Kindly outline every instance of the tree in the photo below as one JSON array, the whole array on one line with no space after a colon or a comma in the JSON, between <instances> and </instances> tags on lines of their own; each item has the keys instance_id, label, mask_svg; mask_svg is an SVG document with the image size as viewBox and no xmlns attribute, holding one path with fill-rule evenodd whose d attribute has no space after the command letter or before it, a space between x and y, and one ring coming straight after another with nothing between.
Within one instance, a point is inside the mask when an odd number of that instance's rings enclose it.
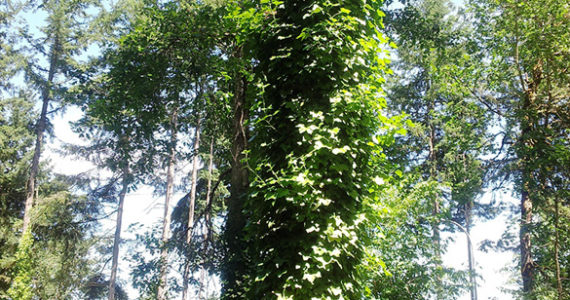
<instances>
[{"instance_id":1,"label":"tree","mask_svg":"<svg viewBox=\"0 0 570 300\"><path fill-rule=\"evenodd\" d=\"M565 161L568 151L567 135L568 128L567 113L568 91L568 60L570 53L568 49L570 19L569 6L565 1L506 1L473 1L477 10L480 30L489 50L493 55L489 79L494 93L502 95L500 104L504 109L506 121L505 139L512 142L505 157L512 163L505 164L504 173L511 178L520 197L520 268L523 298L536 299L543 295L549 295L551 289L546 282L553 282L559 299L564 297L560 279L550 280L547 270L553 264L558 271L560 238L558 225L560 215L556 211L560 189L567 185L568 179L565 167L560 168L560 163ZM559 217L553 220L545 215L553 213ZM551 247L551 237L554 233L555 246Z\"/></svg>"},{"instance_id":2,"label":"tree","mask_svg":"<svg viewBox=\"0 0 570 300\"><path fill-rule=\"evenodd\" d=\"M205 101L214 95L217 66L220 59L214 48L217 36L216 28L213 24L218 16L214 8L203 4L185 3L180 4L170 3L160 6L149 4L134 23L128 33L122 38L109 63L111 68L108 74L111 99L104 101L113 101L122 102L128 111L128 117L142 125L135 129L143 140L137 141L148 146L146 161L160 161L159 165L149 166L154 169L160 169L162 165L167 165L167 179L165 184L166 198L162 236L160 272L156 292L159 299L166 298L170 222L168 208L175 182L174 171L178 158L183 154L176 148L179 143L178 135L190 136L190 127L194 127L192 159L193 163L188 225L186 240L190 243L194 221L194 205L196 193L201 126ZM186 263L183 279L183 297L188 293L188 278L190 274L190 264ZM159 179L147 170L143 175L149 183L162 184L163 179ZM104 117L109 111L105 111L100 114Z\"/></svg>"},{"instance_id":3,"label":"tree","mask_svg":"<svg viewBox=\"0 0 570 300\"><path fill-rule=\"evenodd\" d=\"M2 31L2 43L11 41L10 47L2 47L2 63L6 63L2 76L2 87L7 89L7 94L19 96L9 99L1 98L3 136L6 140L4 155L0 159L6 175L2 180L2 212L3 216L2 233L3 248L2 267L3 283L0 292L2 296L17 299L31 299L34 295L48 299L67 299L78 290L84 280L92 272L86 252L93 243L91 218L99 213L95 205L77 191L83 188L84 184L80 179L52 174L49 164L39 163L44 137L49 131L49 115L58 109L48 112L54 105L53 99L61 102L72 95L68 89L79 76L79 65L74 59L86 42L82 30L87 16L83 14L88 5L81 5L77 3L47 1L37 8L19 3L8 3L2 10L13 14L8 19L17 20L20 16L15 14L26 9L43 9L48 13L47 25L39 30L41 37L34 36L24 28L17 28L17 22L11 23L9 32ZM42 113L37 114L31 109L39 94L42 105ZM11 76L19 75L24 68L25 72L24 80L20 83ZM12 248L18 232L21 232L17 248ZM43 54L48 59L47 65L38 62ZM35 140L35 149L31 150L32 136ZM15 31L21 34L17 39L14 35ZM23 225L20 219L23 213Z\"/></svg>"},{"instance_id":4,"label":"tree","mask_svg":"<svg viewBox=\"0 0 570 300\"><path fill-rule=\"evenodd\" d=\"M1 168L0 185L1 220L0 225L1 231L0 250L3 254L0 265L0 295L8 289L12 280L12 270L14 258L10 256L17 251L18 239L13 226L18 223L20 213L23 209L23 204L21 200L25 197L23 190L27 177L27 168L31 158L29 154L33 144L33 123L34 115L31 103L22 97L9 99L1 99L0 106L0 155L0 164Z\"/></svg>"},{"instance_id":5,"label":"tree","mask_svg":"<svg viewBox=\"0 0 570 300\"><path fill-rule=\"evenodd\" d=\"M73 193L85 186L81 178L75 178L51 174L49 165L42 165L38 177L38 192L36 196L39 200L33 214L34 222L25 237L18 236L21 220L27 175L27 170L31 157L34 138L33 126L36 115L32 104L23 92L22 98L4 99L0 102L0 139L2 143L0 187L0 197L2 220L0 224L0 248L3 254L0 260L0 297L10 296L15 299L31 299L33 295L51 299L67 299L78 290L94 270L90 265L91 261L87 253L95 241L92 235L95 228L93 220L98 214L98 207L90 198ZM24 241L23 246L18 246L20 238Z\"/></svg>"},{"instance_id":6,"label":"tree","mask_svg":"<svg viewBox=\"0 0 570 300\"><path fill-rule=\"evenodd\" d=\"M74 55L78 54L85 45L86 40L83 25L80 21L80 16L85 13L88 5L79 2L69 1L44 1L42 7L48 14L48 22L46 27L41 29L46 39L30 40L32 49L36 49L40 54L45 54L48 62L47 68L33 63L26 65L26 76L30 86L37 88L42 105L36 126L36 140L33 158L31 164L27 186L22 232L26 232L30 223L31 211L35 203L34 196L37 188L36 183L39 170L40 160L44 139L49 123L50 103L58 100L62 106L68 88L65 84L56 81L58 75L68 76L73 80L73 75L77 73L77 64L74 60Z\"/></svg>"},{"instance_id":7,"label":"tree","mask_svg":"<svg viewBox=\"0 0 570 300\"><path fill-rule=\"evenodd\" d=\"M378 2L333 3L329 1L285 2L264 2L257 6L246 6L233 14L241 24L249 24L244 30L254 44L244 46L243 57L254 60L255 82L248 84L245 94L251 106L251 143L246 153L251 179L244 205L245 233L241 242L246 248L238 250L228 247L229 256L245 257L244 270L226 278L223 298L227 299L246 298L359 298L363 292L358 269L363 256L363 247L356 242L361 233L366 201L372 198L381 174L385 171L380 148L383 144L376 131L390 121L379 112L383 105L380 86L386 61L380 46L386 40L379 32L381 17ZM258 97L252 87L260 87Z\"/></svg>"},{"instance_id":8,"label":"tree","mask_svg":"<svg viewBox=\"0 0 570 300\"><path fill-rule=\"evenodd\" d=\"M379 241L382 253L389 253L386 260L388 270L407 287L395 288L389 275L383 284L381 278L378 283L379 292L385 297L402 297L413 298L434 296L438 298L454 297L466 284L460 271L442 267L442 255L445 251L446 241L441 238L440 230L463 230L468 237L468 255L471 298L476 299L476 285L471 242L469 236L473 213L488 218L492 216L490 207L477 202L477 197L482 191L485 169L481 157L489 150L491 142L487 130L489 123L489 113L472 93L471 75L480 56L477 45L469 40L472 30L465 15L454 11L451 3L446 1L404 1L404 7L388 11L387 30L398 45L396 62L394 68L395 74L388 90L388 106L394 114L404 112L413 124L409 129L409 134L398 138L390 153L391 157L401 165L404 175L399 191L393 191L391 195L402 197L403 205L396 205L393 211L404 210L404 220L398 220L394 224L407 224L402 231L410 234L410 238L401 238L392 230L401 230L397 226L393 228L386 221L395 222L391 217L383 217L378 225L385 228L390 237L399 241L388 239ZM427 235L431 235L432 245L418 241L427 239ZM406 211L413 203L424 208L416 208ZM391 242L401 246L390 249ZM428 277L421 280L413 278Z\"/></svg>"}]
</instances>

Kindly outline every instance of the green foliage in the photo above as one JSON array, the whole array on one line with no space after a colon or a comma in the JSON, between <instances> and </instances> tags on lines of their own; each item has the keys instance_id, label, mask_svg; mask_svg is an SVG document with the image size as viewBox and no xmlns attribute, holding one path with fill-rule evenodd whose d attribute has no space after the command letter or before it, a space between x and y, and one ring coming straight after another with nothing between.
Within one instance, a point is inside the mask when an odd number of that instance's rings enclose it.
<instances>
[{"instance_id":1,"label":"green foliage","mask_svg":"<svg viewBox=\"0 0 570 300\"><path fill-rule=\"evenodd\" d=\"M30 254L32 249L33 239L31 232L27 231L21 239L18 249L15 255L15 261L13 269L14 274L10 289L7 291L7 295L13 299L31 300L33 295L32 282L33 271L32 271L34 263L33 259Z\"/></svg>"},{"instance_id":2,"label":"green foliage","mask_svg":"<svg viewBox=\"0 0 570 300\"><path fill-rule=\"evenodd\" d=\"M134 266L130 273L133 287L139 291L139 299L154 299L156 298L159 281L160 260L159 255L160 251L160 247L172 247L169 245L162 245L160 237L160 229L158 226L154 226L151 232L147 232L143 234L136 234L135 245L143 245L143 248L140 250L134 247L128 250L130 254L128 259ZM134 229L137 227L132 227L129 229Z\"/></svg>"},{"instance_id":3,"label":"green foliage","mask_svg":"<svg viewBox=\"0 0 570 300\"><path fill-rule=\"evenodd\" d=\"M227 183L221 176L229 173L232 125L244 129L250 148L244 152L250 177L243 214L247 220L242 249L247 268L222 296L228 299L455 299L468 285L465 272L442 266L446 242L439 231L457 231L451 223L472 227L471 213L489 219L496 209L477 202L483 187L496 178L514 181L518 192L528 193L534 205L532 223L522 228L532 234L533 291L523 296L533 299L563 299L568 296L570 211L568 202L570 153L568 95L570 48L570 9L566 1L472 0L472 16L453 10L450 1L405 0L387 13L385 30L380 1L280 0L158 2L127 0L117 2L43 1L37 8L48 13L47 25L34 37L26 27L16 28L14 16L22 9L33 9L38 3L0 7L0 222L0 297L23 299L104 299L109 282L97 267L104 265L93 253L107 253L92 234L102 206L118 194L119 175L132 192L140 183L154 185L156 195L165 192L163 171L173 149L180 164L196 155L207 162L208 143L203 143L197 154L189 151L193 127L200 121L203 136L214 141L214 175L203 171L197 185L194 232L190 244L184 243L188 219L188 195L180 200L172 215L173 240L163 244L157 228L137 236L130 260L136 263L130 278L143 299L154 299L158 289L161 249L176 249L177 258L169 262L175 268L189 262L192 273L204 269L213 277L222 269L234 267L228 261L220 225L226 217ZM36 116L30 100L39 96L50 103L47 111L62 108L69 100L81 106L88 115L74 127L91 145L68 147L114 173L107 184L90 191L100 178L71 178L53 175L44 164L38 178L37 205L33 208L31 231L18 240ZM495 149L493 179L481 157L490 151L490 112L495 113L506 152ZM232 120L232 98L238 97L242 78L249 118ZM85 49L96 39L105 53L87 64L80 63ZM390 44L383 30L398 44L394 74L386 68ZM38 92L19 92L11 85L24 65L25 84ZM207 180L218 187L211 207L206 206ZM127 299L126 293L116 284L116 299ZM180 290L173 277L168 289ZM212 218L211 227L206 224L206 213ZM76 192L93 192L80 197Z\"/></svg>"},{"instance_id":4,"label":"green foliage","mask_svg":"<svg viewBox=\"0 0 570 300\"><path fill-rule=\"evenodd\" d=\"M476 86L472 83L477 72L478 46L468 38L472 35L472 27L463 22L467 17L460 12L453 13L451 3L447 1L428 1L406 1L402 7L389 10L386 22L389 36L393 36L398 46L394 69L396 74L389 82L388 95L388 107L395 114L405 111L409 134L397 137L387 155L401 166L404 177L391 182L388 196L380 206L391 213L381 216L374 224L385 238L376 241L376 249L384 259L389 276L382 276L374 281L375 293L382 299L404 299L450 298L457 297L467 285L463 272L442 266L442 257L447 243L440 235L441 230L455 231L459 229L453 222L458 223L468 230L472 225L471 210L487 219L493 216L492 207L478 203L477 198L482 192L485 169L481 157L491 149L487 129L490 115L473 93Z\"/></svg>"},{"instance_id":5,"label":"green foliage","mask_svg":"<svg viewBox=\"0 0 570 300\"><path fill-rule=\"evenodd\" d=\"M27 176L27 169L30 159L30 150L33 144L33 138L32 123L33 115L31 103L22 98L0 99L0 150L0 168L1 172L0 181L0 252L4 254L0 260L0 295L8 290L12 281L14 272L13 268L18 260L16 254L20 256L25 255L25 251L18 248L18 236L15 230L20 223L19 214L23 208L22 200L25 196L25 187Z\"/></svg>"},{"instance_id":6,"label":"green foliage","mask_svg":"<svg viewBox=\"0 0 570 300\"><path fill-rule=\"evenodd\" d=\"M441 184L434 181L418 181L418 173L408 173L402 178L395 177L385 183L385 188L374 206L375 217L370 220L369 227L372 243L368 250L380 258L381 262L371 264L370 268L376 268L382 271L372 278L369 283L369 288L374 299L428 299L445 285L445 297L455 297L464 291L466 283L465 278L465 272L444 266L436 258L434 253L441 250L433 241L433 229L432 202L435 197L440 197L443 192Z\"/></svg>"},{"instance_id":7,"label":"green foliage","mask_svg":"<svg viewBox=\"0 0 570 300\"><path fill-rule=\"evenodd\" d=\"M389 144L390 137L399 125L381 114L385 105L381 87L387 61L386 51L381 48L387 39L380 33L382 13L376 0L366 4L359 1L341 4L328 1L314 1L303 3L292 1L261 1L259 10L247 9L236 15L254 25L242 29L257 42L251 46L251 53L258 62L254 68L260 100L252 103L254 117L252 146L248 153L248 163L252 170L250 190L245 209L248 219L246 239L249 269L242 285L243 290L229 297L279 299L358 299L365 292L361 281L365 275L358 270L363 258L363 229L367 219L367 204L379 189L380 179L388 173L382 148Z\"/></svg>"},{"instance_id":8,"label":"green foliage","mask_svg":"<svg viewBox=\"0 0 570 300\"><path fill-rule=\"evenodd\" d=\"M555 295L560 299L566 297L567 281L562 280L562 272L568 268L567 261L562 251L568 243L566 234L560 231L567 217L568 202L564 201L569 182L567 162L569 145L568 132L570 126L568 119L569 72L570 10L567 1L471 1L478 19L481 37L491 57L489 69L489 84L498 99L505 117L504 139L512 142L507 148L505 161L499 175L512 180L521 199L522 222L519 238L525 254L520 263L524 289L521 296L530 299L547 299ZM520 220L518 214L512 219Z\"/></svg>"},{"instance_id":9,"label":"green foliage","mask_svg":"<svg viewBox=\"0 0 570 300\"><path fill-rule=\"evenodd\" d=\"M93 229L91 217L97 215L97 209L85 198L75 196L69 193L71 186L66 178L49 178L40 184L39 204L34 208L33 215L32 231L20 239L24 243L13 250L19 239L3 233L3 256L0 262L2 267L3 279L11 286L9 290L0 291L0 295L7 295L13 299L32 299L31 295L51 299L67 299L81 287L84 282L93 271L90 260L87 255L95 240L87 234ZM2 232L10 231L18 232L12 228L21 227L19 221L7 228L3 223ZM14 246L9 247L7 238L13 239ZM16 219L17 215L12 215L9 219Z\"/></svg>"}]
</instances>

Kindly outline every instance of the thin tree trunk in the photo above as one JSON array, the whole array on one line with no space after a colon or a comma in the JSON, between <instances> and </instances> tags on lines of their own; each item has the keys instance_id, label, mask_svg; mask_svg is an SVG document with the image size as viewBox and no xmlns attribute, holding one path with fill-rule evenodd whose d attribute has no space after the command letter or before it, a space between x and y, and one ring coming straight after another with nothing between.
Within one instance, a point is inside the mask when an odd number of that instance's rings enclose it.
<instances>
[{"instance_id":1,"label":"thin tree trunk","mask_svg":"<svg viewBox=\"0 0 570 300\"><path fill-rule=\"evenodd\" d=\"M534 289L534 264L532 256L530 226L532 222L533 212L533 204L529 193L531 180L531 171L529 167L531 156L528 152L532 149L532 142L531 133L533 126L533 120L530 112L536 99L538 88L542 80L542 62L538 61L534 67L531 74L532 79L527 87L520 111L521 136L519 138L519 149L518 157L520 166L521 178L521 220L520 231L521 265L521 275L523 283L523 290L524 294L533 298L532 294Z\"/></svg>"},{"instance_id":2,"label":"thin tree trunk","mask_svg":"<svg viewBox=\"0 0 570 300\"><path fill-rule=\"evenodd\" d=\"M560 239L559 234L559 199L555 197L555 249L554 256L556 267L556 278L557 284L558 300L563 300L563 293L561 275L559 256Z\"/></svg>"},{"instance_id":3,"label":"thin tree trunk","mask_svg":"<svg viewBox=\"0 0 570 300\"><path fill-rule=\"evenodd\" d=\"M197 182L198 166L198 156L200 140L200 132L201 120L199 115L196 125L195 132L192 174L190 179L192 180L189 204L187 229L186 236L186 242L188 249L190 249L191 243L192 234L194 223L194 216L196 193ZM188 291L190 272L190 258L186 256L186 261L183 276L183 287L182 300L188 300Z\"/></svg>"},{"instance_id":4,"label":"thin tree trunk","mask_svg":"<svg viewBox=\"0 0 570 300\"><path fill-rule=\"evenodd\" d=\"M246 222L245 217L242 211L249 184L248 177L248 171L242 161L245 157L243 152L247 149L248 141L248 129L245 123L249 117L249 113L246 102L246 79L241 75L236 75L234 98L233 99L233 117L231 177L230 200L228 204L228 213L224 237L227 248L227 252L225 260L225 266L222 271L223 289L222 294L224 299L242 299L240 288L240 284L241 278L245 272L246 267L242 251L245 248L243 244L243 230ZM235 55L238 59L242 57L242 50L238 49Z\"/></svg>"},{"instance_id":5,"label":"thin tree trunk","mask_svg":"<svg viewBox=\"0 0 570 300\"><path fill-rule=\"evenodd\" d=\"M174 109L171 116L170 124L171 128L170 130L171 134L169 154L167 171L166 190L163 219L162 232L161 266L160 273L160 280L157 292L157 300L166 300L167 298L168 263L168 257L169 251L167 246L170 236L170 226L171 220L169 211L170 203L172 197L175 178L174 175L174 170L176 163L177 130L177 109Z\"/></svg>"},{"instance_id":6,"label":"thin tree trunk","mask_svg":"<svg viewBox=\"0 0 570 300\"><path fill-rule=\"evenodd\" d=\"M433 125L434 124L430 124L429 147L430 176L430 180L436 180L437 170L437 165L435 147L435 129ZM439 252L440 246L440 238L439 223L440 222L436 221L433 227L433 239L436 246L436 251L438 254L438 258L440 258L440 250ZM437 196L434 200L434 204L432 212L433 216L437 219L440 212L440 206L439 199Z\"/></svg>"},{"instance_id":7,"label":"thin tree trunk","mask_svg":"<svg viewBox=\"0 0 570 300\"><path fill-rule=\"evenodd\" d=\"M208 249L208 243L210 239L211 223L211 204L212 198L211 191L213 168L213 161L214 143L215 139L213 135L210 140L209 153L208 173L207 186L206 200L205 207L205 220L203 238L203 254L204 258L200 276L200 287L199 292L198 299L202 299L204 291L206 284L206 271L205 266Z\"/></svg>"},{"instance_id":8,"label":"thin tree trunk","mask_svg":"<svg viewBox=\"0 0 570 300\"><path fill-rule=\"evenodd\" d=\"M477 291L477 285L475 273L475 263L473 247L470 232L472 214L473 202L469 201L465 205L464 211L465 217L465 227L467 238L468 265L469 267L470 290L471 300L478 300Z\"/></svg>"},{"instance_id":9,"label":"thin tree trunk","mask_svg":"<svg viewBox=\"0 0 570 300\"><path fill-rule=\"evenodd\" d=\"M119 202L118 206L116 224L116 228L114 237L113 254L112 261L111 274L109 282L109 291L108 300L115 300L115 293L116 277L118 265L118 261L120 240L124 202L127 192L129 184L129 173L128 166L125 166L123 170L122 181L122 189L119 196Z\"/></svg>"},{"instance_id":10,"label":"thin tree trunk","mask_svg":"<svg viewBox=\"0 0 570 300\"><path fill-rule=\"evenodd\" d=\"M520 235L521 251L521 273L523 281L523 290L526 294L532 292L533 271L533 267L531 249L531 244L530 231L528 228L531 223L532 219L532 203L529 196L526 190L521 193L521 231Z\"/></svg>"},{"instance_id":11,"label":"thin tree trunk","mask_svg":"<svg viewBox=\"0 0 570 300\"><path fill-rule=\"evenodd\" d=\"M33 158L30 170L30 174L28 179L24 212L22 232L26 232L30 223L31 217L31 210L35 203L34 194L36 194L36 181L39 170L39 166L45 131L47 126L47 112L49 107L51 86L57 70L57 63L59 59L60 52L59 35L56 34L50 55L50 62L47 81L42 91L42 107L36 130L36 140Z\"/></svg>"},{"instance_id":12,"label":"thin tree trunk","mask_svg":"<svg viewBox=\"0 0 570 300\"><path fill-rule=\"evenodd\" d=\"M432 99L429 104L427 122L429 125L429 139L428 143L429 149L428 157L429 163L429 169L430 179L435 181L437 174L437 160L435 146L436 141L435 128L429 114L434 110L434 102ZM439 223L440 205L439 198L437 195L434 199L432 213L434 220L432 225L433 229L432 241L433 241L436 264L440 267L442 262L441 251L441 237L439 228L440 222ZM438 299L442 299L443 287L441 274L438 272L436 280L437 284L436 288L436 292Z\"/></svg>"}]
</instances>

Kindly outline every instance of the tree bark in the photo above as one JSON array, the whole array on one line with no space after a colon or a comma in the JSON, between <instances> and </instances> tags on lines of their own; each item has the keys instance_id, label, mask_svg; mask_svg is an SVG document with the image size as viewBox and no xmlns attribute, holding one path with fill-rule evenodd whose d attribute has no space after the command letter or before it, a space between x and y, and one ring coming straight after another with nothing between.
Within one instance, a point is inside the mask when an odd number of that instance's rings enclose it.
<instances>
[{"instance_id":1,"label":"tree bark","mask_svg":"<svg viewBox=\"0 0 570 300\"><path fill-rule=\"evenodd\" d=\"M119 250L122 221L124 202L127 192L129 184L129 172L128 165L125 161L126 166L123 168L122 181L122 189L119 196L119 202L118 206L116 224L116 228L114 237L113 254L112 261L111 274L109 282L109 291L108 300L115 300L115 293L116 279L118 264Z\"/></svg>"},{"instance_id":2,"label":"tree bark","mask_svg":"<svg viewBox=\"0 0 570 300\"><path fill-rule=\"evenodd\" d=\"M208 244L210 239L211 225L211 204L213 195L211 195L212 185L213 163L213 159L214 145L215 139L213 135L210 140L209 153L208 174L207 183L207 187L204 218L205 218L204 226L203 241L203 253L204 259L202 263L202 267L200 277L200 286L199 290L198 299L202 299L204 292L205 294L206 280L206 270L205 266L208 249Z\"/></svg>"},{"instance_id":3,"label":"tree bark","mask_svg":"<svg viewBox=\"0 0 570 300\"><path fill-rule=\"evenodd\" d=\"M533 297L532 294L534 290L534 264L532 256L530 226L532 222L533 212L533 203L530 194L531 173L530 166L531 155L528 153L531 151L533 142L531 135L534 125L534 121L530 112L536 100L538 89L542 79L542 62L538 61L533 68L530 81L527 87L519 113L521 128L521 134L519 138L519 147L518 158L520 166L521 178L521 184L520 188L521 194L521 220L520 231L521 265L521 273L524 294Z\"/></svg>"},{"instance_id":4,"label":"tree bark","mask_svg":"<svg viewBox=\"0 0 570 300\"><path fill-rule=\"evenodd\" d=\"M557 286L558 300L563 300L563 290L562 286L561 273L559 257L560 238L559 235L559 200L556 196L555 201L555 247L554 252L555 250L554 256L556 268L556 280Z\"/></svg>"},{"instance_id":5,"label":"tree bark","mask_svg":"<svg viewBox=\"0 0 570 300\"><path fill-rule=\"evenodd\" d=\"M200 141L200 134L201 120L199 115L198 117L195 130L194 146L193 151L193 163L191 179L192 181L190 194L189 199L188 222L187 226L186 239L186 243L189 250L191 246L191 241L194 223L195 205L197 183L198 165L198 157ZM183 288L182 299L184 300L188 299L188 291L190 272L190 267L191 265L189 257L186 257L185 267L183 275Z\"/></svg>"},{"instance_id":6,"label":"tree bark","mask_svg":"<svg viewBox=\"0 0 570 300\"><path fill-rule=\"evenodd\" d=\"M169 154L167 171L166 190L164 209L161 242L162 240L161 259L160 280L157 292L157 300L166 300L167 298L168 263L168 257L169 251L167 246L170 236L170 225L171 221L169 209L172 196L175 178L174 175L174 170L176 163L177 130L178 121L177 120L177 109L174 110L171 115L170 125L171 127L170 131L171 133Z\"/></svg>"},{"instance_id":7,"label":"tree bark","mask_svg":"<svg viewBox=\"0 0 570 300\"><path fill-rule=\"evenodd\" d=\"M435 127L431 118L431 112L434 111L435 101L430 98L426 123L429 125L429 138L428 142L429 150L428 156L429 166L429 176L430 180L437 181L437 159L435 147L436 141L436 136ZM434 249L435 261L440 268L442 263L441 246L441 237L439 227L440 223L439 221L440 207L439 196L437 194L433 200L432 215L434 219L432 225L433 230L432 239ZM443 286L441 272L438 271L436 275L436 294L438 299L443 298Z\"/></svg>"},{"instance_id":8,"label":"tree bark","mask_svg":"<svg viewBox=\"0 0 570 300\"><path fill-rule=\"evenodd\" d=\"M49 107L51 86L52 86L54 77L57 71L57 66L60 54L60 39L57 33L54 38L54 43L51 49L50 58L50 62L47 81L42 91L42 107L36 130L36 140L33 158L30 170L30 174L28 179L24 212L22 231L23 233L27 231L31 220L31 210L35 203L34 195L36 194L36 181L39 170L39 166L45 131L47 126L47 112Z\"/></svg>"},{"instance_id":9,"label":"tree bark","mask_svg":"<svg viewBox=\"0 0 570 300\"><path fill-rule=\"evenodd\" d=\"M233 118L231 175L230 199L228 205L228 214L226 224L224 237L227 249L224 267L222 275L223 285L222 295L224 299L242 299L240 288L241 278L245 272L246 267L244 259L243 248L243 231L246 222L245 217L242 211L246 196L249 184L248 175L248 171L243 162L245 156L243 152L247 149L248 141L248 129L245 123L249 117L249 113L246 101L246 80L241 74L236 75L234 96L233 101ZM238 49L235 56L241 60L242 54L242 49Z\"/></svg>"},{"instance_id":10,"label":"tree bark","mask_svg":"<svg viewBox=\"0 0 570 300\"><path fill-rule=\"evenodd\" d=\"M473 202L469 201L465 205L464 212L465 216L465 227L467 238L467 244L468 262L469 270L470 288L470 292L471 300L478 300L477 291L477 285L475 273L475 262L472 242L470 232L472 214Z\"/></svg>"},{"instance_id":11,"label":"tree bark","mask_svg":"<svg viewBox=\"0 0 570 300\"><path fill-rule=\"evenodd\" d=\"M533 280L533 263L531 249L531 244L530 231L528 228L532 220L532 203L528 193L526 190L521 192L521 226L520 233L521 255L521 274L523 282L523 290L526 294L532 292Z\"/></svg>"},{"instance_id":12,"label":"tree bark","mask_svg":"<svg viewBox=\"0 0 570 300\"><path fill-rule=\"evenodd\" d=\"M438 216L440 212L440 207L439 198L436 196L434 200L432 214L435 220L433 226L433 239L435 247L436 254L436 258L441 262L441 250L440 252L441 244L441 240L439 226ZM432 123L430 125L429 150L430 174L430 179L435 181L437 173L437 161L435 149L435 129Z\"/></svg>"}]
</instances>

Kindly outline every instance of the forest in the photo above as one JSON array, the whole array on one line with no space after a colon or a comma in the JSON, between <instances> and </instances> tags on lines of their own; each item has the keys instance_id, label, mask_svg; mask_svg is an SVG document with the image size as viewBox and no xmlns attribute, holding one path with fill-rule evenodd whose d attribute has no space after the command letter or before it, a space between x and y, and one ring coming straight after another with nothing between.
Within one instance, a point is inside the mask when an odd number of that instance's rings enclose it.
<instances>
[{"instance_id":1,"label":"forest","mask_svg":"<svg viewBox=\"0 0 570 300\"><path fill-rule=\"evenodd\" d=\"M0 8L0 300L242 299L355 300L485 299L570 300L570 3L566 0L92 0L2 0ZM500 291L489 291L493 271L482 267L486 262L504 270ZM508 253L509 260L482 261L479 253ZM485 224L497 224L476 240L473 232ZM462 264L447 263L449 256L467 257Z\"/></svg>"}]
</instances>

